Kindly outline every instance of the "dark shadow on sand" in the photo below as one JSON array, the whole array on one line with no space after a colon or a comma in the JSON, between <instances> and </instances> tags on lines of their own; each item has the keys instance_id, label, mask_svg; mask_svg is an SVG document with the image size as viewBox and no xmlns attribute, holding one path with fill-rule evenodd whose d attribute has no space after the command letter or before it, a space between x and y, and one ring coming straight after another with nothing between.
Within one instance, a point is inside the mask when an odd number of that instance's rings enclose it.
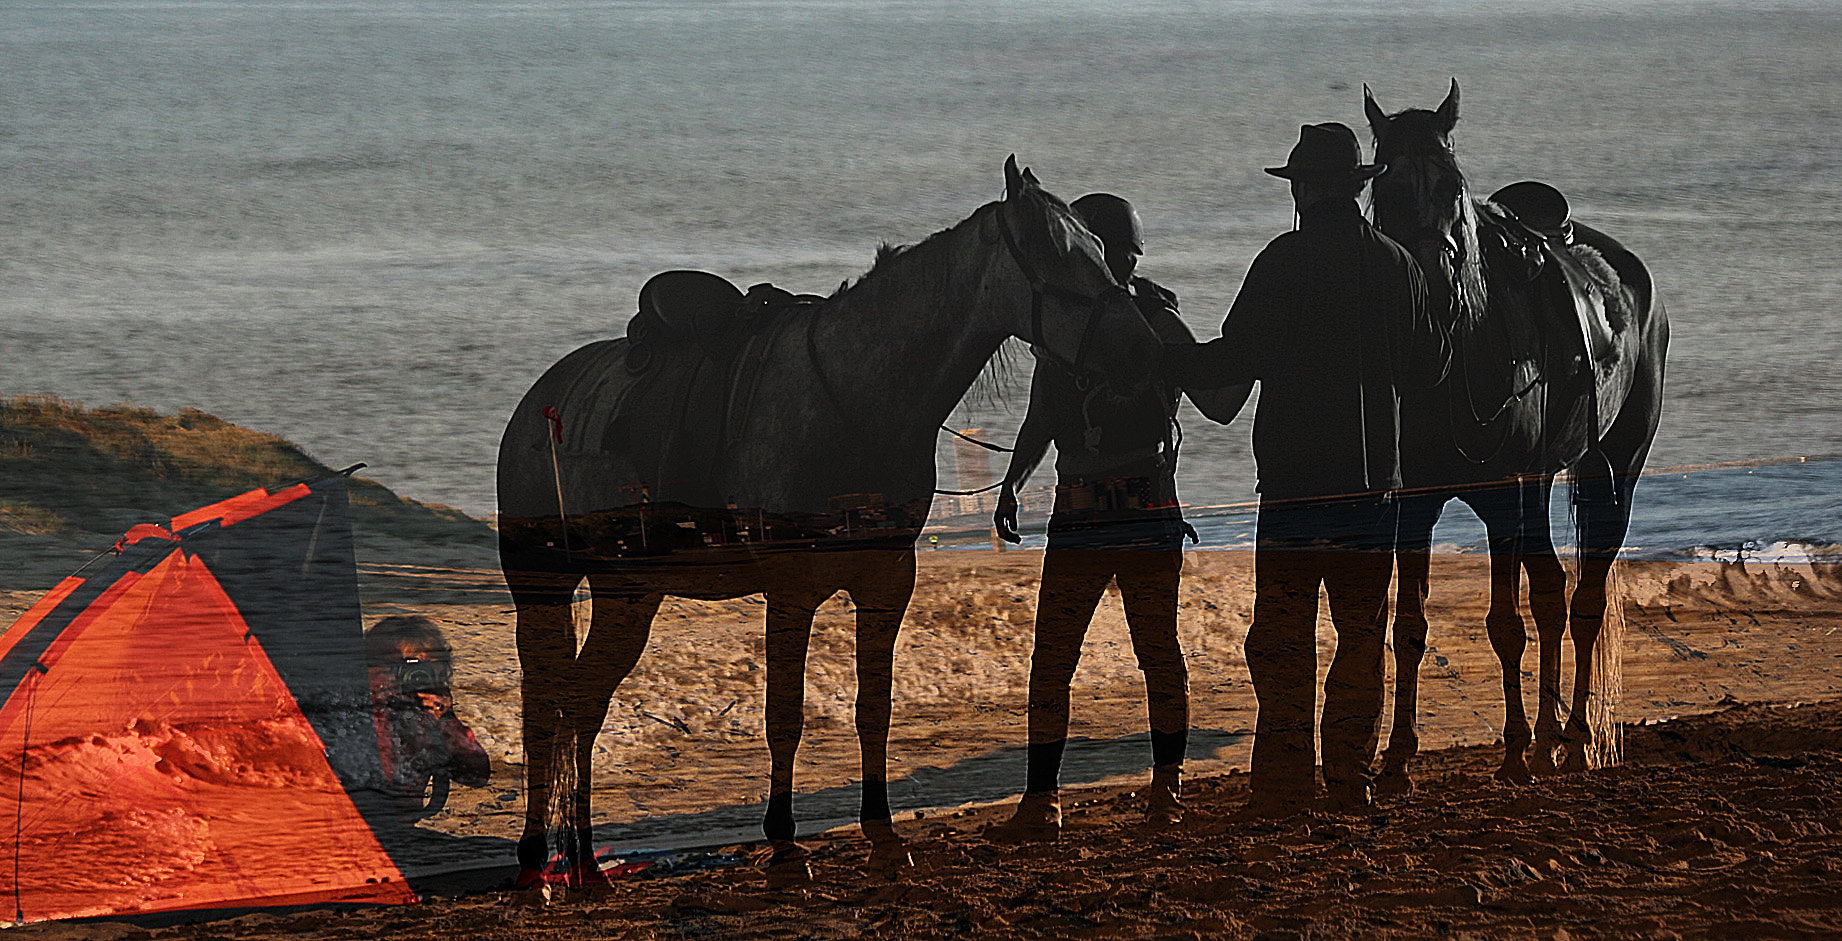
<instances>
[{"instance_id":1,"label":"dark shadow on sand","mask_svg":"<svg viewBox=\"0 0 1842 941\"><path fill-rule=\"evenodd\" d=\"M962 760L946 768L926 767L891 782L889 789L891 807L898 820L914 811L1000 801L1019 795L1025 781L1027 748L1009 746ZM624 849L684 849L761 841L764 801L595 828L595 845ZM1064 788L1096 782L1111 776L1149 772L1151 751L1147 732L1108 740L1071 738L1062 763L1061 782ZM858 822L862 791L860 783L795 795L794 806L801 838ZM1220 751L1246 740L1252 732L1197 729L1190 731L1186 758L1215 758Z\"/></svg>"}]
</instances>

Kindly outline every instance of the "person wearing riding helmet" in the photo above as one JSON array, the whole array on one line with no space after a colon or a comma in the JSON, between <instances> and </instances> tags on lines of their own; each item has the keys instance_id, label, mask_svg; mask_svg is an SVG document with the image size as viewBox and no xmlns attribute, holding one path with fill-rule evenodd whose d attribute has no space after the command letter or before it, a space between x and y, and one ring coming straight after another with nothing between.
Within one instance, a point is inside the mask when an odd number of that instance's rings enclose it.
<instances>
[{"instance_id":1,"label":"person wearing riding helmet","mask_svg":"<svg viewBox=\"0 0 1842 941\"><path fill-rule=\"evenodd\" d=\"M1253 432L1260 498L1255 549L1255 606L1244 649L1258 705L1251 774L1253 816L1281 816L1304 809L1316 793L1317 757L1312 722L1316 706L1316 632L1320 587L1327 593L1337 646L1324 686L1321 722L1323 784L1334 809L1367 807L1383 697L1382 655L1393 561L1395 510L1391 492L1399 489L1399 389L1432 387L1443 378L1450 361L1449 326L1429 312L1423 275L1411 255L1364 220L1358 195L1387 166L1362 164L1355 132L1337 123L1304 126L1285 166L1266 170L1290 182L1299 221L1296 230L1278 236L1254 258L1216 341L1166 347L1165 375L1188 388L1259 380L1261 391Z\"/></svg>"},{"instance_id":2,"label":"person wearing riding helmet","mask_svg":"<svg viewBox=\"0 0 1842 941\"><path fill-rule=\"evenodd\" d=\"M1158 826L1181 821L1180 774L1188 730L1187 672L1175 629L1182 540L1196 535L1182 518L1175 490L1177 388L1157 381L1139 390L1119 390L1039 356L1033 377L1029 407L1001 488L993 525L1004 540L1019 543L1016 492L1054 444L1057 480L1038 598L1028 700L1029 741L1026 791L1013 817L990 833L998 839L1053 839L1060 833L1059 771L1069 723L1070 684L1095 607L1110 581L1117 584L1147 691L1153 770L1145 818ZM1194 343L1177 312L1177 295L1134 272L1143 250L1142 225L1131 203L1115 195L1095 192L1074 201L1070 206L1102 244L1106 265L1116 281L1128 288L1144 318L1166 343ZM1245 385L1234 400L1231 391L1211 394L1208 409L1226 421L1247 397Z\"/></svg>"}]
</instances>

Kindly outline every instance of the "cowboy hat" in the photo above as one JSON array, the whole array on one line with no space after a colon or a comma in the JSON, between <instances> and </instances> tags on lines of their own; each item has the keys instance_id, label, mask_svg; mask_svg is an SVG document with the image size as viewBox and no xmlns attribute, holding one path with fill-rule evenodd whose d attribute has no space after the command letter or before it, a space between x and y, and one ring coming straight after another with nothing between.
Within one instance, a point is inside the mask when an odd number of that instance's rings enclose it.
<instances>
[{"instance_id":1,"label":"cowboy hat","mask_svg":"<svg viewBox=\"0 0 1842 941\"><path fill-rule=\"evenodd\" d=\"M1264 169L1266 173L1292 180L1331 181L1341 180L1362 181L1379 176L1387 170L1386 164L1361 164L1360 149L1355 133L1342 123L1327 123L1301 126L1300 139L1290 153L1285 166Z\"/></svg>"}]
</instances>

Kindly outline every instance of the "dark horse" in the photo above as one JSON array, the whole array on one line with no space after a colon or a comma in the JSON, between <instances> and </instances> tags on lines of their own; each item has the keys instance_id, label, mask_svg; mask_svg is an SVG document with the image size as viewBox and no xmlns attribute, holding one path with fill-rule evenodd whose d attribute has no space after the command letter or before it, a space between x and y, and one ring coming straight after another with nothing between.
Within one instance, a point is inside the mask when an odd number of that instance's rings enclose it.
<instances>
[{"instance_id":1,"label":"dark horse","mask_svg":"<svg viewBox=\"0 0 1842 941\"><path fill-rule=\"evenodd\" d=\"M613 692L638 662L663 595L710 599L766 593L766 727L773 772L764 826L778 863L802 867L792 811L794 756L802 734L805 662L814 610L838 590L847 591L856 606L857 726L863 763L862 821L878 862L898 864L907 856L891 822L885 778L893 649L915 581L914 545L934 496L934 434L1007 337L1022 337L1056 360L1130 388L1151 375L1157 339L1104 265L1099 244L1065 205L1012 160L1006 162L1007 196L915 246L881 252L872 271L831 297L757 306L731 303L721 313L746 325L689 316L700 342L660 343L656 331L588 344L552 366L524 397L505 431L498 462L502 565L516 605L528 791L519 855L525 885L542 880L553 814L572 883L599 881L590 843L590 758ZM578 645L572 617L572 594L585 577L593 596L589 629Z\"/></svg>"},{"instance_id":2,"label":"dark horse","mask_svg":"<svg viewBox=\"0 0 1842 941\"><path fill-rule=\"evenodd\" d=\"M1633 491L1658 426L1669 323L1645 265L1613 238L1568 218L1564 196L1540 183L1518 183L1484 200L1471 196L1449 139L1458 118L1459 90L1456 80L1438 110L1411 109L1387 116L1365 86L1365 111L1375 139L1376 159L1390 168L1373 186L1376 225L1410 251L1426 273L1430 300L1454 312L1454 362L1446 381L1428 392L1403 394L1401 405L1403 493L1399 518L1397 615L1394 624L1397 679L1394 721L1379 786L1398 793L1412 787L1406 767L1417 749L1415 718L1418 667L1426 648L1429 555L1433 529L1447 501L1460 498L1472 508L1487 527L1491 560L1491 605L1485 626L1501 665L1506 709L1501 780L1527 782L1533 771L1574 770L1610 760L1617 747L1602 683L1615 683L1619 652L1612 637L1597 651L1606 617L1608 577L1629 523ZM1561 468L1571 469L1579 554L1578 580L1569 609L1565 575L1549 535L1549 504L1552 481ZM1518 607L1524 570L1540 645L1539 707L1532 756L1520 681L1525 629ZM1576 659L1569 719L1561 726L1561 639L1571 629Z\"/></svg>"}]
</instances>

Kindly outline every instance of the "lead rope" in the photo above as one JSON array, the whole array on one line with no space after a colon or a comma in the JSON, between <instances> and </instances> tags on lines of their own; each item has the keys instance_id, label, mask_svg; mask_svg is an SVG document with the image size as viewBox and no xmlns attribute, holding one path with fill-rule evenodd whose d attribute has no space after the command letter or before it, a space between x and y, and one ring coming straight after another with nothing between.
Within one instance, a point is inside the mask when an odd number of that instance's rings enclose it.
<instances>
[{"instance_id":1,"label":"lead rope","mask_svg":"<svg viewBox=\"0 0 1842 941\"><path fill-rule=\"evenodd\" d=\"M968 436L943 424L940 429L966 441L992 451L1003 453L1013 453L1014 449L993 444Z\"/></svg>"},{"instance_id":2,"label":"lead rope","mask_svg":"<svg viewBox=\"0 0 1842 941\"><path fill-rule=\"evenodd\" d=\"M30 742L30 732L39 676L49 672L42 662L35 661L29 669L31 684L26 696L21 744L15 819L15 834L13 854L13 889L16 917L15 926L25 924L20 878L21 858L21 842L27 755Z\"/></svg>"},{"instance_id":3,"label":"lead rope","mask_svg":"<svg viewBox=\"0 0 1842 941\"><path fill-rule=\"evenodd\" d=\"M1003 453L1013 453L1015 448L1007 448L979 440L952 429L943 424L939 428L961 439L992 451ZM933 493L937 495L968 496L982 494L999 488L1004 485L1005 479L1002 475L998 481L985 487L973 490L963 491L934 489Z\"/></svg>"}]
</instances>

